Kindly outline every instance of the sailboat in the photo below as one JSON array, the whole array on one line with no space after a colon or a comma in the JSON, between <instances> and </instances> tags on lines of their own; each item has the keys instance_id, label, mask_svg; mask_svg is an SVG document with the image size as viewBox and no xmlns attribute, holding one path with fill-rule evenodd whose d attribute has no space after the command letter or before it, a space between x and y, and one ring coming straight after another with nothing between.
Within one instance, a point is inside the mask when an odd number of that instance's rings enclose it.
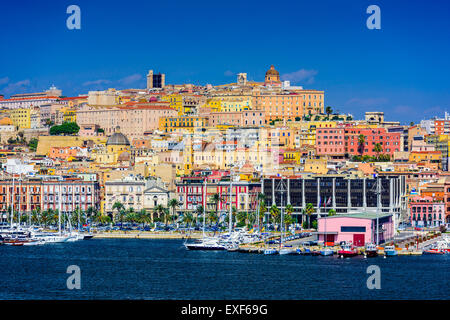
<instances>
[{"instance_id":1,"label":"sailboat","mask_svg":"<svg viewBox=\"0 0 450 320\"><path fill-rule=\"evenodd\" d=\"M207 179L205 178L204 190L203 195L203 224L202 231L203 233L202 238L199 242L189 243L185 242L184 245L187 249L192 250L207 250L211 251L220 250L225 250L228 248L219 242L219 238L211 237L206 237L205 234L206 207L206 195Z\"/></svg>"},{"instance_id":2,"label":"sailboat","mask_svg":"<svg viewBox=\"0 0 450 320\"><path fill-rule=\"evenodd\" d=\"M284 235L285 227L284 220L283 199L283 195L285 190L284 185L283 178L280 182L279 186L279 190L281 194L281 209L280 207L281 213L281 228L280 243L279 254L281 255L292 254L296 254L296 251L291 247L284 246Z\"/></svg>"}]
</instances>

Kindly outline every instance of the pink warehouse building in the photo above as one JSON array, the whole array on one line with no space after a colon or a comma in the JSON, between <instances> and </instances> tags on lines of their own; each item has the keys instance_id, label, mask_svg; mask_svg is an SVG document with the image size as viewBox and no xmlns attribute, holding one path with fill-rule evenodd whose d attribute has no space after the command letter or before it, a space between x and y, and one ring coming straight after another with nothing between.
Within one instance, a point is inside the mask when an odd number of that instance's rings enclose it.
<instances>
[{"instance_id":1,"label":"pink warehouse building","mask_svg":"<svg viewBox=\"0 0 450 320\"><path fill-rule=\"evenodd\" d=\"M351 242L356 246L363 246L368 243L376 243L376 225L377 213L369 213L361 213L341 215L319 218L318 221L318 231L319 241L324 241L326 234L326 239L327 243L339 243L342 241ZM394 227L391 214L385 214L379 213L379 244L392 240L394 236Z\"/></svg>"}]
</instances>

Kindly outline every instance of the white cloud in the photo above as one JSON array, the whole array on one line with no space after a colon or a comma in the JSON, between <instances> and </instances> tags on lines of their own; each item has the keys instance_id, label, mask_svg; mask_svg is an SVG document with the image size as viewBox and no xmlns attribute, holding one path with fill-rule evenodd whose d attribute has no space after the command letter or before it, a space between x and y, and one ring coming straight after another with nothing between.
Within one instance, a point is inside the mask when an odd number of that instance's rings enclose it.
<instances>
[{"instance_id":1,"label":"white cloud","mask_svg":"<svg viewBox=\"0 0 450 320\"><path fill-rule=\"evenodd\" d=\"M309 84L313 83L315 79L314 78L318 73L319 72L315 70L311 70L301 69L300 70L285 74L281 75L281 79L283 80L287 80L293 82L303 82L307 84Z\"/></svg>"},{"instance_id":2,"label":"white cloud","mask_svg":"<svg viewBox=\"0 0 450 320\"><path fill-rule=\"evenodd\" d=\"M124 85L130 85L137 82L138 81L142 79L142 76L139 74L134 74L123 78L117 81L121 84Z\"/></svg>"},{"instance_id":3,"label":"white cloud","mask_svg":"<svg viewBox=\"0 0 450 320\"><path fill-rule=\"evenodd\" d=\"M388 100L384 98L352 98L345 103L346 105L362 107L366 108L371 107L377 107L381 105L384 105Z\"/></svg>"},{"instance_id":4,"label":"white cloud","mask_svg":"<svg viewBox=\"0 0 450 320\"><path fill-rule=\"evenodd\" d=\"M224 72L224 76L229 77L236 75L235 74L235 73L229 70L228 70Z\"/></svg>"},{"instance_id":5,"label":"white cloud","mask_svg":"<svg viewBox=\"0 0 450 320\"><path fill-rule=\"evenodd\" d=\"M27 80L22 80L14 83L10 83L5 87L2 89L2 93L8 95L19 93L22 93L26 91L30 88L30 84L31 84L30 80L26 79Z\"/></svg>"}]
</instances>

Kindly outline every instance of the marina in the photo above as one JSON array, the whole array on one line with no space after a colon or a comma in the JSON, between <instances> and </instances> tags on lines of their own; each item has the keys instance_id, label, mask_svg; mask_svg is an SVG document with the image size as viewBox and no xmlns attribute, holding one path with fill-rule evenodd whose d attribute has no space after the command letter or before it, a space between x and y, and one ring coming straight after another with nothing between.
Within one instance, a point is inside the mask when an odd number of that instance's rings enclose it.
<instances>
[{"instance_id":1,"label":"marina","mask_svg":"<svg viewBox=\"0 0 450 320\"><path fill-rule=\"evenodd\" d=\"M94 239L90 240L29 247L0 246L2 272L1 277L0 299L326 299L448 299L450 281L448 275L450 255L400 256L386 259L381 256L365 260L363 255L341 260L337 255L329 256L244 254L240 252L218 251L198 251L186 250L181 240L119 239ZM368 290L366 284L367 277L366 268L374 263L381 268L381 290ZM68 290L66 286L67 275L66 270L69 265L78 265L81 270L81 290Z\"/></svg>"}]
</instances>

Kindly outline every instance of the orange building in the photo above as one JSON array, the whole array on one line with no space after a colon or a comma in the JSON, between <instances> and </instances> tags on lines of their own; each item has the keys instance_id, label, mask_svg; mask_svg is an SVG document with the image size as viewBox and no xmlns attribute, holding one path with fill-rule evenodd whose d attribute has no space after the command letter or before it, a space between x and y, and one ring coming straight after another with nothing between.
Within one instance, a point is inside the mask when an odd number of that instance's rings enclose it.
<instances>
[{"instance_id":1,"label":"orange building","mask_svg":"<svg viewBox=\"0 0 450 320\"><path fill-rule=\"evenodd\" d=\"M307 115L313 115L323 113L324 107L324 91L312 90L300 90L287 94L275 93L255 95L255 100L254 109L263 110L265 111L266 122L278 119L284 119L294 121Z\"/></svg>"}]
</instances>

